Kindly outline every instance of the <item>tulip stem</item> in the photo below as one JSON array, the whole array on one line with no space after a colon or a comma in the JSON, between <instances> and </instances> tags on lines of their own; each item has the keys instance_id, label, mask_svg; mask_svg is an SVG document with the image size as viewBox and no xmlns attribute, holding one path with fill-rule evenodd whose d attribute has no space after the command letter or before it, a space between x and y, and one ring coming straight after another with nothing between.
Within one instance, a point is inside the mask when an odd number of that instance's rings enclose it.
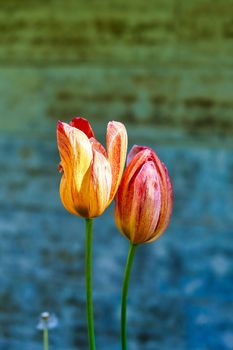
<instances>
[{"instance_id":1,"label":"tulip stem","mask_svg":"<svg viewBox=\"0 0 233 350\"><path fill-rule=\"evenodd\" d=\"M95 350L95 344L94 323L93 311L92 290L92 234L93 220L91 219L86 219L86 306L87 318L88 328L89 346L90 350Z\"/></svg>"},{"instance_id":2,"label":"tulip stem","mask_svg":"<svg viewBox=\"0 0 233 350\"><path fill-rule=\"evenodd\" d=\"M136 251L137 245L130 243L130 244L127 261L124 276L122 291L122 295L121 314L121 338L122 350L127 350L127 331L126 327L127 309L127 299L129 283L131 270L134 257Z\"/></svg>"}]
</instances>

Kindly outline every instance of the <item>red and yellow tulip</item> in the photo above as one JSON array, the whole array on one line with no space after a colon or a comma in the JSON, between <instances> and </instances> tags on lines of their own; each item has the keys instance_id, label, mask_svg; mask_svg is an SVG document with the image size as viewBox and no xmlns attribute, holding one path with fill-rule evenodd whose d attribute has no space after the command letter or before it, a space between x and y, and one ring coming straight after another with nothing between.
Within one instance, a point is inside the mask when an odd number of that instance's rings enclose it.
<instances>
[{"instance_id":1,"label":"red and yellow tulip","mask_svg":"<svg viewBox=\"0 0 233 350\"><path fill-rule=\"evenodd\" d=\"M169 223L172 210L173 197L172 186L166 167L160 160L153 150L147 147L138 146L134 146L130 152L127 161L128 165L123 175L122 181L119 188L116 196L115 211L115 218L116 224L121 233L129 239L134 244L151 242L157 239L165 230Z\"/></svg>"},{"instance_id":2,"label":"red and yellow tulip","mask_svg":"<svg viewBox=\"0 0 233 350\"><path fill-rule=\"evenodd\" d=\"M81 117L75 117L69 124L59 121L57 127L57 140L61 161L58 169L63 173L60 185L60 197L65 208L71 213L86 218L93 218L102 214L114 197L118 188L123 173L127 151L127 131L122 123L113 121L108 123L106 138L106 150L96 139L93 131L88 121Z\"/></svg>"}]
</instances>

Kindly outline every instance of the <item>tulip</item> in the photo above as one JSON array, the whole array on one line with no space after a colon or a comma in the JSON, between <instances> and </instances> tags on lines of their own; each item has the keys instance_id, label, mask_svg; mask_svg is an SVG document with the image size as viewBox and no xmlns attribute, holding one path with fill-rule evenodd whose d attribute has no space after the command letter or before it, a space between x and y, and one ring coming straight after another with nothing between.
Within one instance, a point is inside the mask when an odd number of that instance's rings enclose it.
<instances>
[{"instance_id":1,"label":"tulip","mask_svg":"<svg viewBox=\"0 0 233 350\"><path fill-rule=\"evenodd\" d=\"M113 121L108 123L106 138L107 151L96 139L93 131L89 123L86 119L79 117L75 117L69 124L59 121L57 128L57 139L61 162L58 169L63 173L60 185L60 195L63 205L71 213L86 218L93 218L101 215L114 198L120 182L125 164L127 148L127 135L125 127L122 123Z\"/></svg>"},{"instance_id":2,"label":"tulip","mask_svg":"<svg viewBox=\"0 0 233 350\"><path fill-rule=\"evenodd\" d=\"M153 150L147 147L134 146L128 156L127 163L128 163L116 196L115 209L115 218L116 224L120 232L129 239L130 244L123 282L122 293L121 316L121 338L122 350L127 350L126 314L127 312L127 299L130 275L136 249L139 244L151 242L159 238L169 224L172 211L173 195L171 182L166 167L160 160Z\"/></svg>"},{"instance_id":3,"label":"tulip","mask_svg":"<svg viewBox=\"0 0 233 350\"><path fill-rule=\"evenodd\" d=\"M160 160L153 150L147 147L134 146L130 152L127 159L127 167L125 171L119 188L116 196L115 211L115 216L116 224L120 232L130 240L133 244L137 244L151 242L159 238L168 225L171 216L173 199L171 182L166 167Z\"/></svg>"},{"instance_id":4,"label":"tulip","mask_svg":"<svg viewBox=\"0 0 233 350\"><path fill-rule=\"evenodd\" d=\"M59 165L59 170L63 173L60 184L60 197L65 208L71 213L86 219L86 256L85 260L86 266L86 303L89 344L90 350L95 350L94 318L93 313L92 288L92 232L93 218L101 215L113 199L120 183L124 168L127 150L127 135L125 127L122 123L113 121L108 123L106 138L106 150L96 139L93 131L88 121L81 117L75 117L69 124L59 121L57 127L57 140L61 161Z\"/></svg>"}]
</instances>

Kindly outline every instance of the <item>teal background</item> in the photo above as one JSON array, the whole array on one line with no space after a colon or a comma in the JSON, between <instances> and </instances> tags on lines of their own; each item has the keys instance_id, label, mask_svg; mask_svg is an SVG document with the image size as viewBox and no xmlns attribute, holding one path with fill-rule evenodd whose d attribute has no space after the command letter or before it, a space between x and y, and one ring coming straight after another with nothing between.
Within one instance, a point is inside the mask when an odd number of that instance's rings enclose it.
<instances>
[{"instance_id":1,"label":"teal background","mask_svg":"<svg viewBox=\"0 0 233 350\"><path fill-rule=\"evenodd\" d=\"M42 311L47 310L55 313L59 321L58 328L51 331L51 349L63 350L88 349L85 318L84 259L84 222L63 210L58 193L60 175L57 171L58 157L55 132L57 120L69 121L73 116L82 115L90 120L98 139L104 143L106 126L110 119L124 122L128 131L130 148L134 143L151 146L167 166L173 183L175 196L173 217L168 229L158 242L140 247L135 260L130 287L128 317L129 349L134 350L233 350L233 214L233 141L233 33L232 0L150 0L146 1L114 0L40 0L2 0L0 4L0 350L41 350L42 335L36 329L37 319ZM128 242L118 233L113 220L113 205L101 217L95 220L94 231L94 295L97 347L103 350L119 349L119 320L121 285L128 246Z\"/></svg>"},{"instance_id":2,"label":"teal background","mask_svg":"<svg viewBox=\"0 0 233 350\"><path fill-rule=\"evenodd\" d=\"M19 129L23 130L42 129L50 122L52 128L58 117L68 118L75 113L84 114L98 122L113 119L120 119L136 124L159 125L211 131L232 131L233 120L232 115L232 38L233 34L232 21L232 0L198 0L194 1L156 0L144 1L103 0L99 1L53 0L39 1L33 0L3 1L1 2L0 25L1 111L2 117L2 129L6 130Z\"/></svg>"}]
</instances>

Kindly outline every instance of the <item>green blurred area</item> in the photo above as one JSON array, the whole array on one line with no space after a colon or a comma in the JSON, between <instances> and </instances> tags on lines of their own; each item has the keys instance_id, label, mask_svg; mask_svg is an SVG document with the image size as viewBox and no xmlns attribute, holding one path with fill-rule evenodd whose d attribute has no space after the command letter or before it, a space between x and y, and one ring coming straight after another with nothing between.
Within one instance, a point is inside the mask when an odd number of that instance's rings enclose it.
<instances>
[{"instance_id":1,"label":"green blurred area","mask_svg":"<svg viewBox=\"0 0 233 350\"><path fill-rule=\"evenodd\" d=\"M113 119L121 120L134 126L141 125L175 127L190 131L197 130L232 133L233 129L233 41L232 0L192 0L152 0L148 1L100 0L49 0L45 1L27 0L1 0L0 15L0 96L1 130L44 131L54 128L54 122L58 119L68 120L75 115L83 115L97 123Z\"/></svg>"}]
</instances>

